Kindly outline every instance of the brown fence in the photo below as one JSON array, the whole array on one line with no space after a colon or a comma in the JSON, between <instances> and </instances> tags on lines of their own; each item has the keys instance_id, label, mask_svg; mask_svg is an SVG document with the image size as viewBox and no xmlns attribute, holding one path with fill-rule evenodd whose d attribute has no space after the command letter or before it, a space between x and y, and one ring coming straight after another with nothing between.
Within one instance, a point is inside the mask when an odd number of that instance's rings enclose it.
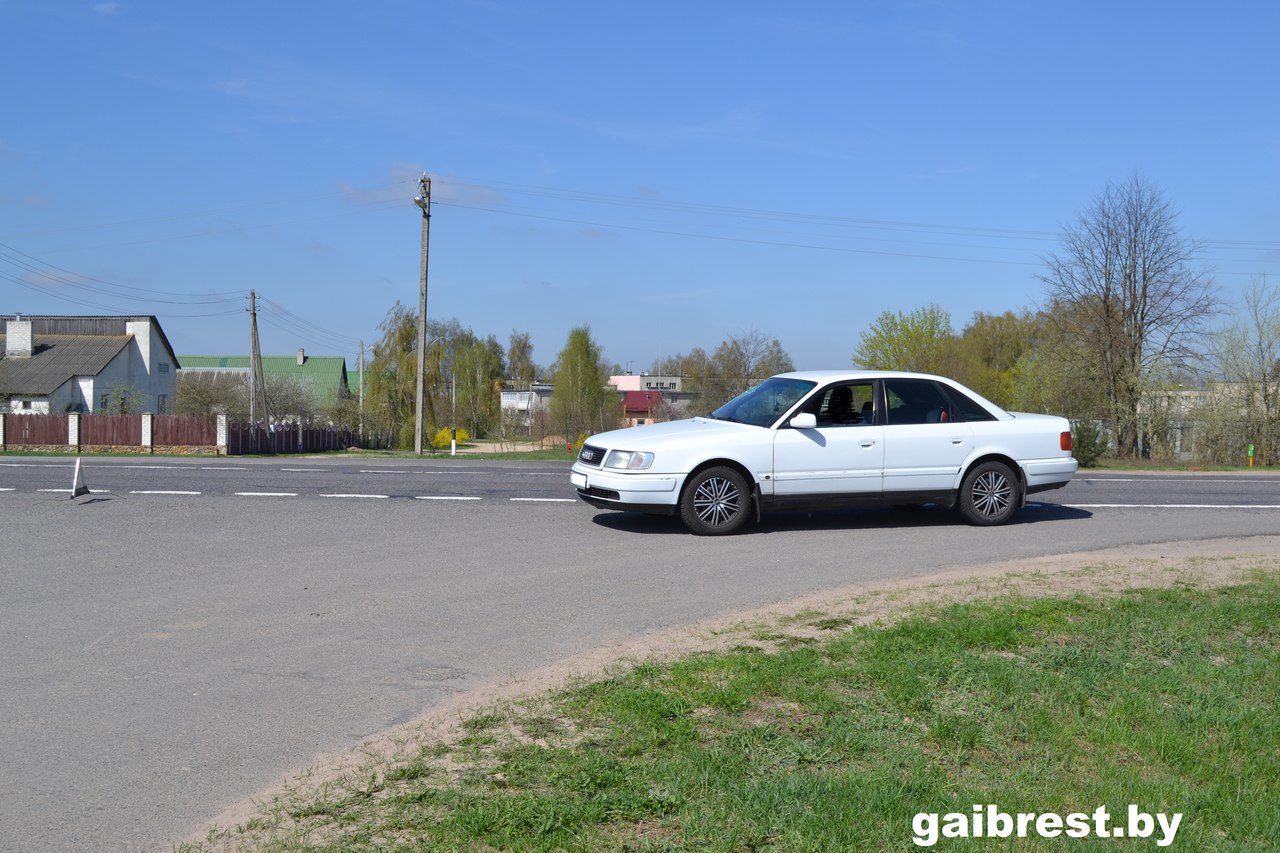
<instances>
[{"instance_id":1,"label":"brown fence","mask_svg":"<svg viewBox=\"0 0 1280 853\"><path fill-rule=\"evenodd\" d=\"M4 437L6 445L66 445L68 441L68 419L65 415L25 414L2 415L5 419Z\"/></svg>"},{"instance_id":2,"label":"brown fence","mask_svg":"<svg viewBox=\"0 0 1280 853\"><path fill-rule=\"evenodd\" d=\"M297 424L288 422L269 425L259 424L255 427L246 423L233 422L228 424L227 439L227 455L239 455L257 453L288 453L343 449L358 445L358 438L354 432L329 428L301 427Z\"/></svg>"},{"instance_id":3,"label":"brown fence","mask_svg":"<svg viewBox=\"0 0 1280 853\"><path fill-rule=\"evenodd\" d=\"M157 446L173 447L180 446L215 446L217 442L217 420L213 417L184 416L174 415L156 415L153 424L153 443Z\"/></svg>"},{"instance_id":4,"label":"brown fence","mask_svg":"<svg viewBox=\"0 0 1280 853\"><path fill-rule=\"evenodd\" d=\"M227 423L225 451L218 443L218 423L216 418L163 415L152 415L152 432L150 445L143 445L142 415L79 415L78 443L74 447L123 450L136 449L149 452L157 448L207 448L209 452L224 452L230 455L257 453L293 453L343 449L360 445L355 432L332 428L304 427L291 423L249 425L235 422ZM3 447L56 449L71 447L69 423L72 414L0 414L3 421Z\"/></svg>"},{"instance_id":5,"label":"brown fence","mask_svg":"<svg viewBox=\"0 0 1280 853\"><path fill-rule=\"evenodd\" d=\"M79 440L80 445L99 446L142 446L142 420L139 415L80 415Z\"/></svg>"}]
</instances>

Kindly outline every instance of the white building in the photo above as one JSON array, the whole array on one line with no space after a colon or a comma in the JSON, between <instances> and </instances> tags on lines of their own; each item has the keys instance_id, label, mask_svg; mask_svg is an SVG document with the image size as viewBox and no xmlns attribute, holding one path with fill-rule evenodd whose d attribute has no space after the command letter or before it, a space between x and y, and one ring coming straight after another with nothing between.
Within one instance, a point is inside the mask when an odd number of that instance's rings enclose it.
<instances>
[{"instance_id":1,"label":"white building","mask_svg":"<svg viewBox=\"0 0 1280 853\"><path fill-rule=\"evenodd\" d=\"M502 411L515 419L524 427L528 427L536 417L538 412L546 410L555 387L549 383L535 382L526 387L518 388L504 388L501 392L500 403Z\"/></svg>"},{"instance_id":2,"label":"white building","mask_svg":"<svg viewBox=\"0 0 1280 853\"><path fill-rule=\"evenodd\" d=\"M629 374L609 377L608 382L620 391L657 391L667 394L681 394L683 390L683 377L676 375L650 374Z\"/></svg>"},{"instance_id":3,"label":"white building","mask_svg":"<svg viewBox=\"0 0 1280 853\"><path fill-rule=\"evenodd\" d=\"M18 413L99 412L114 401L125 399L137 410L161 414L170 411L176 395L177 358L155 316L19 316L6 320L0 338L4 356L0 359L0 407Z\"/></svg>"}]
</instances>

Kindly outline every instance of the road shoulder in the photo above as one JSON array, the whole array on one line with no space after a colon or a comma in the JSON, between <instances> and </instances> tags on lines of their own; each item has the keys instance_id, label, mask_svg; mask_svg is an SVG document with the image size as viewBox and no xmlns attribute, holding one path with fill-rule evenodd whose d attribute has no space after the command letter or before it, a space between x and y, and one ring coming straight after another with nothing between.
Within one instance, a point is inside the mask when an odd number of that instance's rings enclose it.
<instances>
[{"instance_id":1,"label":"road shoulder","mask_svg":"<svg viewBox=\"0 0 1280 853\"><path fill-rule=\"evenodd\" d=\"M783 603L724 615L674 630L631 638L455 697L409 722L376 736L343 753L316 757L307 767L289 773L263 791L231 807L203 825L187 839L207 850L239 850L233 834L212 845L209 834L245 823L259 813L261 806L286 793L295 798L342 778L417 752L423 745L461 737L463 720L487 707L552 690L578 680L595 678L642 661L727 649L745 643L782 642L825 632L810 626L819 619L851 625L886 623L915 608L1008 596L1051 597L1116 594L1128 589L1189 585L1208 588L1243 582L1256 572L1280 572L1280 536L1264 535L1255 537L1180 541L1114 548L948 569L904 580L854 584L826 590Z\"/></svg>"}]
</instances>

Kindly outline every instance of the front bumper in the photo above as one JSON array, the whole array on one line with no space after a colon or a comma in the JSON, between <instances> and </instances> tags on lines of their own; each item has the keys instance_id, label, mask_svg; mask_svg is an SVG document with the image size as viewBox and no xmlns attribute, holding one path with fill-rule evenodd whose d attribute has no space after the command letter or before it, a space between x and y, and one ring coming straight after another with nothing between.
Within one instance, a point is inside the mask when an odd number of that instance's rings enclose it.
<instances>
[{"instance_id":1,"label":"front bumper","mask_svg":"<svg viewBox=\"0 0 1280 853\"><path fill-rule=\"evenodd\" d=\"M571 470L570 479L580 498L592 506L603 509L630 511L669 515L674 514L678 505L680 476L645 472L629 473L617 473L576 463Z\"/></svg>"}]
</instances>

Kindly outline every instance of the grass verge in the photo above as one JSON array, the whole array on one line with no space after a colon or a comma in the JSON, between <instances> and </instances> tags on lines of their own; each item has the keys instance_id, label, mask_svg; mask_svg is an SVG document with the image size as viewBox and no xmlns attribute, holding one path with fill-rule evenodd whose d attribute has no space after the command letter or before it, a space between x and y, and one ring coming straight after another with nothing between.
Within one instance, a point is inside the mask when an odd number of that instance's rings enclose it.
<instances>
[{"instance_id":1,"label":"grass verge","mask_svg":"<svg viewBox=\"0 0 1280 853\"><path fill-rule=\"evenodd\" d=\"M1280 821L1280 578L1260 572L1244 583L1210 589L1181 586L1066 598L1003 597L937 607L917 607L890 624L860 625L848 618L806 611L722 651L645 664L553 693L498 704L465 718L454 738L426 742L394 760L375 761L340 779L283 792L243 824L183 850L914 850L912 818L918 811L971 813L975 804L997 804L1004 812L1091 812L1103 805L1118 821L1132 802L1146 812L1183 813L1173 850L1274 850ZM1032 838L1004 841L943 838L939 849L1058 849L1067 841ZM1117 849L1115 840L1079 839L1068 843L1072 850Z\"/></svg>"}]
</instances>

